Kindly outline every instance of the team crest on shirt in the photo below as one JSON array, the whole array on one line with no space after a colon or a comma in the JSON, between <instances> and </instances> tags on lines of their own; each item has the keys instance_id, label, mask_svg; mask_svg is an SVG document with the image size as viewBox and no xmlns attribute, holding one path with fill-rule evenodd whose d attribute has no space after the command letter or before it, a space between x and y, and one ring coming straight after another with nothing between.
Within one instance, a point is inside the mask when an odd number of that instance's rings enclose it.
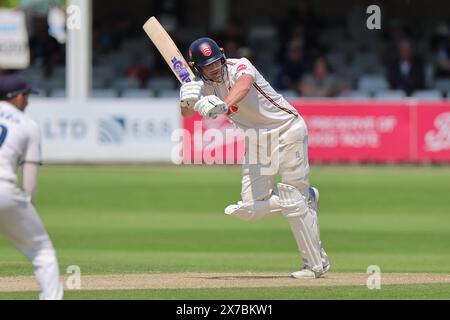
<instances>
[{"instance_id":1,"label":"team crest on shirt","mask_svg":"<svg viewBox=\"0 0 450 320\"><path fill-rule=\"evenodd\" d=\"M240 64L237 68L237 72L247 69L247 66L244 64Z\"/></svg>"},{"instance_id":2,"label":"team crest on shirt","mask_svg":"<svg viewBox=\"0 0 450 320\"><path fill-rule=\"evenodd\" d=\"M204 43L199 47L201 48L199 48L203 55L207 57L208 57L212 54L212 50L210 45L208 43Z\"/></svg>"}]
</instances>

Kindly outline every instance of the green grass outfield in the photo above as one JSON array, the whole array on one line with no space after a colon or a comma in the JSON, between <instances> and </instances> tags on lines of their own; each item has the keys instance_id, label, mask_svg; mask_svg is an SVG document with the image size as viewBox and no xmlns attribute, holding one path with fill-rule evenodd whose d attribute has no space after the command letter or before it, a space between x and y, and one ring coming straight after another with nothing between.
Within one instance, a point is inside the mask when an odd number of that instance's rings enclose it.
<instances>
[{"instance_id":1,"label":"green grass outfield","mask_svg":"<svg viewBox=\"0 0 450 320\"><path fill-rule=\"evenodd\" d=\"M80 299L89 300L97 300L101 299L120 300L130 299L135 300L147 300L151 299L166 300L192 300L196 299L207 300L247 300L251 299L256 300L316 300L335 299L358 300L375 299L379 300L406 299L450 299L450 284L420 284L416 285L390 285L384 286L379 290L369 290L363 286L321 287L299 287L271 288L235 288L213 289L190 289L126 290L65 291L65 300L76 300ZM15 292L11 293L0 293L0 299L4 300L21 299L36 299L36 293L30 292Z\"/></svg>"},{"instance_id":2,"label":"green grass outfield","mask_svg":"<svg viewBox=\"0 0 450 320\"><path fill-rule=\"evenodd\" d=\"M246 222L223 215L223 208L240 199L240 172L238 167L110 166L48 166L41 169L37 208L55 245L63 274L68 265L79 265L83 274L107 274L189 272L292 272L300 266L297 250L286 220L281 217L255 222ZM365 272L368 265L379 265L382 272L450 273L450 167L387 166L373 167L333 166L312 166L311 182L321 191L321 236L331 260L334 272ZM213 289L94 291L66 292L66 298L106 299L145 298L240 299L369 298L437 298L450 299L450 284L430 284L426 285L386 285L380 290L369 290L364 287L346 287ZM1 237L0 242L0 277L32 274L31 265ZM36 298L35 292L0 293L0 299L17 298Z\"/></svg>"}]
</instances>

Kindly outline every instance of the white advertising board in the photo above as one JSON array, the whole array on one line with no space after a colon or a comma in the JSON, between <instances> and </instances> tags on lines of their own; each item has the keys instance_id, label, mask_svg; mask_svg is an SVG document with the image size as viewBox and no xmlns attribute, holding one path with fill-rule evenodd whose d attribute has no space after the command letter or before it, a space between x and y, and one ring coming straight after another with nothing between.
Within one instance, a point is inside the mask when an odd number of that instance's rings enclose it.
<instances>
[{"instance_id":1,"label":"white advertising board","mask_svg":"<svg viewBox=\"0 0 450 320\"><path fill-rule=\"evenodd\" d=\"M25 15L22 11L5 9L0 9L0 68L5 69L24 69L28 67L30 63L30 55L28 43L28 33L26 27L26 22Z\"/></svg>"},{"instance_id":2,"label":"white advertising board","mask_svg":"<svg viewBox=\"0 0 450 320\"><path fill-rule=\"evenodd\" d=\"M146 99L142 101L126 100L93 100L81 105L73 105L62 99L41 99L33 101L31 97L29 108L25 111L39 124L41 129L43 162L73 163L140 162L170 161L172 149L176 143L171 141L172 131L181 127L181 118L177 101L173 99Z\"/></svg>"}]
</instances>

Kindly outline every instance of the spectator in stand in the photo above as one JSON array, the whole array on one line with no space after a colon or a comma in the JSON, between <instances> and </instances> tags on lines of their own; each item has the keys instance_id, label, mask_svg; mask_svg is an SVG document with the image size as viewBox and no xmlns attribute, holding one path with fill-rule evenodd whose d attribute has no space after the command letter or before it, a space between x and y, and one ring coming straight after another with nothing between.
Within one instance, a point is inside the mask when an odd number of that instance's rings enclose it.
<instances>
[{"instance_id":1,"label":"spectator in stand","mask_svg":"<svg viewBox=\"0 0 450 320\"><path fill-rule=\"evenodd\" d=\"M314 8L314 4L312 0L296 0L291 4L286 12L286 16L282 20L277 23L278 27L278 37L281 45L277 54L278 61L282 61L284 58L284 53L286 50L286 44L293 40L301 40L303 44L303 49L307 52L315 53L314 51L319 47L318 42L320 31L323 25L323 19L319 16L317 14Z\"/></svg>"},{"instance_id":2,"label":"spectator in stand","mask_svg":"<svg viewBox=\"0 0 450 320\"><path fill-rule=\"evenodd\" d=\"M435 77L450 77L450 39L448 39L446 44L441 46L436 53L436 68Z\"/></svg>"},{"instance_id":3,"label":"spectator in stand","mask_svg":"<svg viewBox=\"0 0 450 320\"><path fill-rule=\"evenodd\" d=\"M186 12L189 5L187 1L179 0L166 0L164 1L153 1L154 14L165 28L168 33L172 35L186 24Z\"/></svg>"},{"instance_id":4,"label":"spectator in stand","mask_svg":"<svg viewBox=\"0 0 450 320\"><path fill-rule=\"evenodd\" d=\"M289 49L289 45L294 42L299 44L302 48L302 50L306 55L310 55L310 52L313 51L312 46L308 40L306 34L307 30L306 30L304 25L300 22L296 22L291 25L287 26L285 30L283 31L280 30L279 33L280 44L277 53L277 61L282 62L286 57L286 53ZM288 32L285 31L288 30Z\"/></svg>"},{"instance_id":5,"label":"spectator in stand","mask_svg":"<svg viewBox=\"0 0 450 320\"><path fill-rule=\"evenodd\" d=\"M312 73L306 74L302 79L297 88L301 95L307 97L334 97L339 95L345 91L351 89L348 85L342 82L333 74L332 74L329 66L326 60L322 57L317 57L314 62L313 67Z\"/></svg>"},{"instance_id":6,"label":"spectator in stand","mask_svg":"<svg viewBox=\"0 0 450 320\"><path fill-rule=\"evenodd\" d=\"M55 66L64 64L64 47L54 38L49 35L48 30L48 26L46 18L36 18L34 21L34 34L30 38L29 42L31 57L31 63L35 65L42 65L44 68L44 74L46 77L50 77Z\"/></svg>"},{"instance_id":7,"label":"spectator in stand","mask_svg":"<svg viewBox=\"0 0 450 320\"><path fill-rule=\"evenodd\" d=\"M243 46L245 47L242 47L238 48L237 52L237 56L239 57L246 58L251 61L254 61L255 59L253 51L251 48L247 47Z\"/></svg>"},{"instance_id":8,"label":"spectator in stand","mask_svg":"<svg viewBox=\"0 0 450 320\"><path fill-rule=\"evenodd\" d=\"M432 48L435 53L435 60L436 66L435 73L435 77L450 77L450 27L445 23L438 26L436 35L432 38L431 43Z\"/></svg>"},{"instance_id":9,"label":"spectator in stand","mask_svg":"<svg viewBox=\"0 0 450 320\"><path fill-rule=\"evenodd\" d=\"M388 70L387 78L390 84L391 89L398 90L404 90L408 96L414 91L426 88L425 87L425 75L424 64L422 58L415 54L413 50L412 43L406 39L402 39L398 45L398 54L390 64Z\"/></svg>"},{"instance_id":10,"label":"spectator in stand","mask_svg":"<svg viewBox=\"0 0 450 320\"><path fill-rule=\"evenodd\" d=\"M106 24L99 24L94 26L93 31L93 43L92 41L94 56L98 55L107 54L115 50L113 35L111 33L110 27Z\"/></svg>"},{"instance_id":11,"label":"spectator in stand","mask_svg":"<svg viewBox=\"0 0 450 320\"><path fill-rule=\"evenodd\" d=\"M314 36L322 28L323 24L322 18L318 15L315 9L314 2L313 0L294 0L294 6L292 14L296 19L298 21L303 21L305 26L310 32L314 32Z\"/></svg>"},{"instance_id":12,"label":"spectator in stand","mask_svg":"<svg viewBox=\"0 0 450 320\"><path fill-rule=\"evenodd\" d=\"M237 42L233 40L228 40L224 42L223 43L223 48L227 58L237 58L238 56L238 52L239 46L238 42Z\"/></svg>"},{"instance_id":13,"label":"spectator in stand","mask_svg":"<svg viewBox=\"0 0 450 320\"><path fill-rule=\"evenodd\" d=\"M400 21L392 21L388 27L387 31L384 35L384 45L381 54L382 63L387 66L394 60L398 51L398 45L403 39L407 38L409 33L406 28L402 25Z\"/></svg>"},{"instance_id":14,"label":"spectator in stand","mask_svg":"<svg viewBox=\"0 0 450 320\"><path fill-rule=\"evenodd\" d=\"M216 38L218 43L226 44L227 43L233 43L237 45L237 48L247 44L247 40L245 34L247 33L241 28L242 24L237 20L230 20L226 25L223 31L217 34L215 38ZM224 47L226 53L228 52ZM227 56L231 57L228 53Z\"/></svg>"},{"instance_id":15,"label":"spectator in stand","mask_svg":"<svg viewBox=\"0 0 450 320\"><path fill-rule=\"evenodd\" d=\"M286 55L286 60L282 62L279 72L275 82L275 87L280 90L297 90L297 85L300 80L305 73L311 70L311 65L310 60L304 52L302 43L298 41L291 41L288 45Z\"/></svg>"},{"instance_id":16,"label":"spectator in stand","mask_svg":"<svg viewBox=\"0 0 450 320\"><path fill-rule=\"evenodd\" d=\"M129 78L134 78L138 80L141 88L144 88L150 76L150 70L143 65L141 61L142 61L142 57L140 55L136 55L133 59L133 64L126 69L126 77Z\"/></svg>"}]
</instances>

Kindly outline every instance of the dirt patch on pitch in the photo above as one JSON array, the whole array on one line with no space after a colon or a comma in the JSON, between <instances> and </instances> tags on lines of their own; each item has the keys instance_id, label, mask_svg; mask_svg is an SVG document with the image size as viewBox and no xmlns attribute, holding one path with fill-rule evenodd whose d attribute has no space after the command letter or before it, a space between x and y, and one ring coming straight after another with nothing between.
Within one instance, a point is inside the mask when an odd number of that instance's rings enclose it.
<instances>
[{"instance_id":1,"label":"dirt patch on pitch","mask_svg":"<svg viewBox=\"0 0 450 320\"><path fill-rule=\"evenodd\" d=\"M258 287L289 287L302 286L306 287L321 286L365 286L369 275L362 273L335 273L331 272L324 277L319 279L300 280L291 278L286 273L179 273L104 275L82 275L81 280L81 290L108 290L141 289L176 289L199 288L236 288L241 287L245 288ZM404 284L450 283L450 275L444 274L400 273L382 273L381 278L381 285ZM27 291L38 291L38 286L34 277L0 277L0 292ZM62 279L67 288L67 276Z\"/></svg>"}]
</instances>

